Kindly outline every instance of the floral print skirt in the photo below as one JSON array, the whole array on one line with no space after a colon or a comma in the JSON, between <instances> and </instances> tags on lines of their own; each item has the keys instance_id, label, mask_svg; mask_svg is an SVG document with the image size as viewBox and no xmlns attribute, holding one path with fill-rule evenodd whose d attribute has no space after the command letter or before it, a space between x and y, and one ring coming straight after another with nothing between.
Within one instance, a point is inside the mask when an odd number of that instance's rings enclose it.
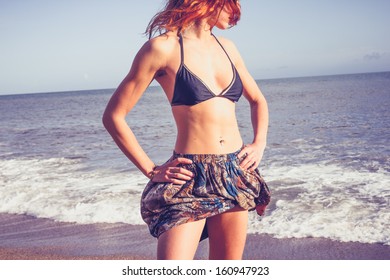
<instances>
[{"instance_id":1,"label":"floral print skirt","mask_svg":"<svg viewBox=\"0 0 390 280\"><path fill-rule=\"evenodd\" d=\"M177 158L182 157L191 159L193 163L180 166L193 172L195 176L183 185L177 185L167 182L157 182L149 181L143 192L141 200L141 216L148 226L152 236L158 237L166 231L174 227L182 224L207 218L227 211L233 208L237 205L244 209L253 210L258 206L266 206L270 201L270 192L264 180L261 176L258 169L251 171L242 169L239 165L243 158L239 159L238 155L241 149L233 153L213 155L215 154L181 154L174 152L172 157L168 161L172 161ZM205 227L201 239L207 238L207 228Z\"/></svg>"}]
</instances>

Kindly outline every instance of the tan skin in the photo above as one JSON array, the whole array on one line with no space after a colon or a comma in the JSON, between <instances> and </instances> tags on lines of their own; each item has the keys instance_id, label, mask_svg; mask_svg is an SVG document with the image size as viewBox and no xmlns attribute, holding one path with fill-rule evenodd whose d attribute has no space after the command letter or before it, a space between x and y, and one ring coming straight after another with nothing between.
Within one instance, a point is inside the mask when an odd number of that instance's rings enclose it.
<instances>
[{"instance_id":1,"label":"tan skin","mask_svg":"<svg viewBox=\"0 0 390 280\"><path fill-rule=\"evenodd\" d=\"M176 73L180 64L180 48L177 33L172 31L152 39L145 43L136 56L129 73L118 87L108 104L103 117L103 123L121 150L148 178L155 165L141 147L124 119L131 110L154 78L161 85L169 101L172 99ZM172 111L176 124L178 133L174 150L179 153L196 154L224 154L236 151L242 147L243 142L239 131L235 114L235 103L225 98L215 97L194 106L173 106ZM211 33L212 26L225 30L229 25L229 10L224 8L217 19L213 18L203 20L182 31L184 46L184 63L194 73L216 94L221 93L231 82L233 75L229 60ZM256 83L247 70L239 53L233 43L226 39L219 38L237 70L243 83L244 88L243 95L249 101L251 109L251 118L254 134L253 142L243 148L238 157L248 154L239 166L244 169L253 170L259 165L265 148L268 123L268 109L266 101ZM248 211L237 206L232 210L207 219L210 249L209 259L242 259L246 238ZM157 259L193 259L206 219L177 226L163 233L158 240ZM173 161L157 167L152 180L156 182L169 182L180 185L191 179L193 175L190 171L177 166L181 164L191 164L191 159L179 158ZM265 208L258 208L258 213L262 214Z\"/></svg>"}]
</instances>

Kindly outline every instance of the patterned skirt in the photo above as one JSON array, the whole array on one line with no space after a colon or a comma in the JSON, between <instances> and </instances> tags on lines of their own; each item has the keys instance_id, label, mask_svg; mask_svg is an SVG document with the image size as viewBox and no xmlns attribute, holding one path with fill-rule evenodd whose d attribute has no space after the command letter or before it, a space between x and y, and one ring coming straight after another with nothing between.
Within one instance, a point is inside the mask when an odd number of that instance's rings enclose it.
<instances>
[{"instance_id":1,"label":"patterned skirt","mask_svg":"<svg viewBox=\"0 0 390 280\"><path fill-rule=\"evenodd\" d=\"M237 156L241 149L233 153L219 155L209 154L181 154L174 152L172 157L168 161L172 161L177 158L182 157L191 159L193 163L180 166L194 173L194 178L188 181L183 185L176 185L166 182L155 182L149 181L143 192L141 200L141 216L148 226L152 236L158 237L166 231L174 227L182 224L207 218L227 211L238 205L244 209L253 210L258 206L266 206L270 201L270 192L264 180L261 176L258 169L251 171L242 169L239 165L242 160ZM205 226L201 239L207 238L207 230Z\"/></svg>"}]
</instances>

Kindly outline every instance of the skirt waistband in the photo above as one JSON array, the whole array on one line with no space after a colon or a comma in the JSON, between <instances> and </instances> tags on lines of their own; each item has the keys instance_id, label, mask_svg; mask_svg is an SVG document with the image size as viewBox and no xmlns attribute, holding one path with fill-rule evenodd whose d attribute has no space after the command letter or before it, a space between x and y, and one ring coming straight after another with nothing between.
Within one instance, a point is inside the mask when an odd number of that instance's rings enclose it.
<instances>
[{"instance_id":1,"label":"skirt waistband","mask_svg":"<svg viewBox=\"0 0 390 280\"><path fill-rule=\"evenodd\" d=\"M194 162L203 162L224 161L232 161L237 160L239 152L243 149L244 145L240 148L240 149L234 152L225 154L188 154L178 153L175 151L173 151L173 158L179 158L179 157L191 159Z\"/></svg>"}]
</instances>

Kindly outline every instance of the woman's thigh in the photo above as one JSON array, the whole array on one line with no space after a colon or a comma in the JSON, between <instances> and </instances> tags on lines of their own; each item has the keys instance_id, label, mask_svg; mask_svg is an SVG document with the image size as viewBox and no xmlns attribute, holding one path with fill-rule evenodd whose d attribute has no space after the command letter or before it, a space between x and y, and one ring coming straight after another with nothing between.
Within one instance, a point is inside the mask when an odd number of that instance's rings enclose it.
<instances>
[{"instance_id":1,"label":"woman's thigh","mask_svg":"<svg viewBox=\"0 0 390 280\"><path fill-rule=\"evenodd\" d=\"M209 236L210 249L209 256L210 259L242 259L244 249L246 240L248 219L248 211L237 206L231 210L207 219L207 228Z\"/></svg>"},{"instance_id":2,"label":"woman's thigh","mask_svg":"<svg viewBox=\"0 0 390 280\"><path fill-rule=\"evenodd\" d=\"M158 238L157 255L157 259L162 260L177 260L181 259L184 260L193 259L196 252L203 229L205 224L205 219L193 222L186 223L175 227L169 230L164 233Z\"/></svg>"}]
</instances>

